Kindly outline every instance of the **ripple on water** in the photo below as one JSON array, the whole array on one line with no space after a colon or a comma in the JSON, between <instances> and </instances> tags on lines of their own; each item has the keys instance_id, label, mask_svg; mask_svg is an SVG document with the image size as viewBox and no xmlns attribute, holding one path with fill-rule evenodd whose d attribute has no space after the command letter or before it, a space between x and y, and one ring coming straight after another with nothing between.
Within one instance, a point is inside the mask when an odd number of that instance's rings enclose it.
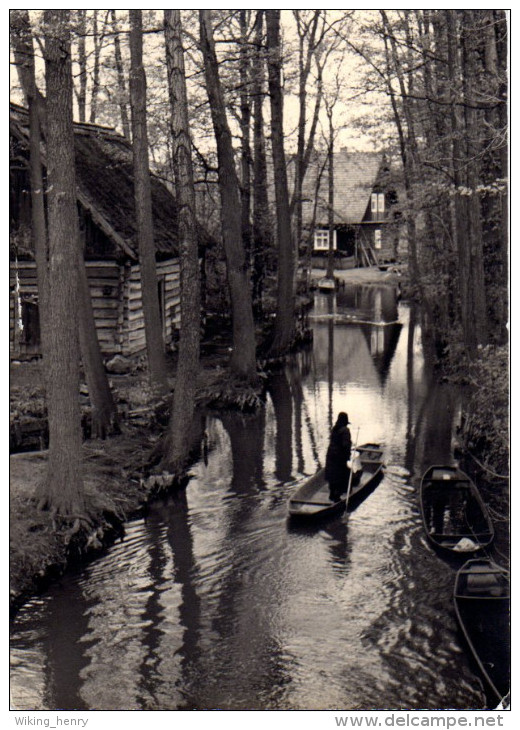
<instances>
[{"instance_id":1,"label":"ripple on water","mask_svg":"<svg viewBox=\"0 0 520 730\"><path fill-rule=\"evenodd\" d=\"M270 388L265 413L255 420L211 417L206 425L211 443L208 463L195 463L186 492L152 505L146 520L129 525L125 537L78 575L68 575L42 598L21 608L12 630L12 699L22 707L47 708L70 705L103 709L397 709L482 707L482 693L461 647L451 606L452 571L429 549L422 527L414 484L420 474L411 474L401 464L417 462L418 473L423 467L418 454L431 432L437 433L445 410L429 409L436 400L416 347L411 351L406 330L409 310L405 308L401 337L390 342L396 354L390 365L378 349L389 346L386 339L358 327L335 328L333 344L328 327L317 324L312 364L300 381L296 370L288 368L286 394L281 370L277 388ZM346 409L367 440L385 442L386 472L377 487L352 511L313 527L288 524L285 502L304 472L312 473L327 449L330 410ZM329 383L330 354L334 354L335 381ZM361 292L362 307L373 293ZM413 432L420 415L421 434ZM244 428L252 438L246 444Z\"/></svg>"}]
</instances>

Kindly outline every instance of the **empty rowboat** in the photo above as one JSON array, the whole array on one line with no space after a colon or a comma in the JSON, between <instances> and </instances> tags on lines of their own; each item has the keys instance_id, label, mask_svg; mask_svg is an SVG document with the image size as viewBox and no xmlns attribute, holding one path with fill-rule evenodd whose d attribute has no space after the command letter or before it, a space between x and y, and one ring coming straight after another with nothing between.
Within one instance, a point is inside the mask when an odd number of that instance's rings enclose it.
<instances>
[{"instance_id":1,"label":"empty rowboat","mask_svg":"<svg viewBox=\"0 0 520 730\"><path fill-rule=\"evenodd\" d=\"M457 573L454 590L454 603L457 619L465 639L483 677L489 704L494 706L506 696L510 688L510 589L509 572L489 559L473 559L466 562Z\"/></svg>"},{"instance_id":2,"label":"empty rowboat","mask_svg":"<svg viewBox=\"0 0 520 730\"><path fill-rule=\"evenodd\" d=\"M484 503L475 485L469 477L456 466L432 466L425 473L421 481L420 494L420 503L423 522L427 537L434 546L453 553L470 553L475 552L489 545L494 537L494 528Z\"/></svg>"}]
</instances>

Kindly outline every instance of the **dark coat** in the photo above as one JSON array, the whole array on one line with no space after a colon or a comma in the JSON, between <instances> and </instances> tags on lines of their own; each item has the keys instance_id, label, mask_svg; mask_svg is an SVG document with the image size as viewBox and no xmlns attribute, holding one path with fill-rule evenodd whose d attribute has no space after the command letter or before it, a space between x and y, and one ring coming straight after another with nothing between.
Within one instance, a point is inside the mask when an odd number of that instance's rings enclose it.
<instances>
[{"instance_id":1,"label":"dark coat","mask_svg":"<svg viewBox=\"0 0 520 730\"><path fill-rule=\"evenodd\" d=\"M333 427L331 434L330 443L327 451L326 458L325 473L326 479L330 484L346 486L350 472L349 468L346 463L350 459L351 451L351 434L346 425L339 428Z\"/></svg>"}]
</instances>

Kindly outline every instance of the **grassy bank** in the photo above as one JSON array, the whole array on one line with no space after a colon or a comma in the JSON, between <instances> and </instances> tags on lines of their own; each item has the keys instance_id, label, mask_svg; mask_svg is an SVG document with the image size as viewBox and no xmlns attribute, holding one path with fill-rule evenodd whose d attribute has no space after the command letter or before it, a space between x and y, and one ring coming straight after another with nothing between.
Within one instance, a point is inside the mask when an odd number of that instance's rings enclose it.
<instances>
[{"instance_id":1,"label":"grassy bank","mask_svg":"<svg viewBox=\"0 0 520 730\"><path fill-rule=\"evenodd\" d=\"M157 472L156 466L161 449L161 441L168 425L170 399L155 401L147 382L147 375L138 365L127 375L110 376L110 382L122 421L121 434L104 440L86 439L83 444L83 476L90 522L75 520L62 520L48 512L39 510L35 496L37 485L47 477L47 450L14 453L10 457L10 598L12 610L17 608L24 599L40 589L75 561L82 561L96 555L120 534L125 521L142 513L148 501L160 491L171 486L172 478ZM261 402L263 381L255 388L237 383L228 373L228 353L206 355L199 374L197 400L199 407L256 408ZM40 361L11 364L10 416L46 421L46 414ZM174 377L169 381L174 389Z\"/></svg>"}]
</instances>

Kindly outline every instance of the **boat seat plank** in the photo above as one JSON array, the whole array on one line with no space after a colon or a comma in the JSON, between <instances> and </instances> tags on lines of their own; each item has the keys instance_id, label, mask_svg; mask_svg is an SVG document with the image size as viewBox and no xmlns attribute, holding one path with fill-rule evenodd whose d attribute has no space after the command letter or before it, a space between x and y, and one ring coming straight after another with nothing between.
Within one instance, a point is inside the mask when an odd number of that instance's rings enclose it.
<instances>
[{"instance_id":1,"label":"boat seat plank","mask_svg":"<svg viewBox=\"0 0 520 730\"><path fill-rule=\"evenodd\" d=\"M329 501L325 501L311 500L307 500L291 499L291 504L304 504L324 506L330 506L336 503Z\"/></svg>"},{"instance_id":2,"label":"boat seat plank","mask_svg":"<svg viewBox=\"0 0 520 730\"><path fill-rule=\"evenodd\" d=\"M445 539L460 539L464 537L472 538L485 537L489 536L491 534L490 531L485 531L483 532L472 532L451 534L430 532L431 537L435 538L439 537Z\"/></svg>"}]
</instances>

